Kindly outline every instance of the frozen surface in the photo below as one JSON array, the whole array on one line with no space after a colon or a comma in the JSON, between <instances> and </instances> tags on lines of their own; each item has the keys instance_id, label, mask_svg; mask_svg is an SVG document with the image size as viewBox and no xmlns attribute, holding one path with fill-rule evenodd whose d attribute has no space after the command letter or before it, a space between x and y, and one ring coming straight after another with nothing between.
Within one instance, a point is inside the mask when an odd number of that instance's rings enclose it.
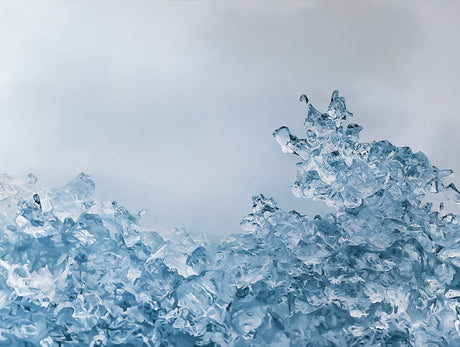
<instances>
[{"instance_id":1,"label":"frozen surface","mask_svg":"<svg viewBox=\"0 0 460 347\"><path fill-rule=\"evenodd\" d=\"M303 95L301 101L307 103L306 138L297 138L284 126L273 133L283 151L299 156L293 193L300 197L322 200L336 209L333 214L311 218L279 209L273 200L262 195L254 198L252 212L240 223L245 233L228 237L218 244L209 244L204 236L190 235L182 229L163 230L144 227L140 222L142 211L135 216L114 202L98 202L93 199L94 184L88 175L82 174L61 189L38 189L34 175L22 180L0 175L0 345L61 346L65 345L176 346L206 345L211 346L297 346L390 345L395 346L460 345L460 234L456 209L460 194L453 184L445 181L452 171L434 168L423 153L414 153L407 147L396 147L386 142L359 143L360 125L346 123L351 114L346 109L344 99L334 92L327 113L319 113Z\"/></svg>"}]
</instances>

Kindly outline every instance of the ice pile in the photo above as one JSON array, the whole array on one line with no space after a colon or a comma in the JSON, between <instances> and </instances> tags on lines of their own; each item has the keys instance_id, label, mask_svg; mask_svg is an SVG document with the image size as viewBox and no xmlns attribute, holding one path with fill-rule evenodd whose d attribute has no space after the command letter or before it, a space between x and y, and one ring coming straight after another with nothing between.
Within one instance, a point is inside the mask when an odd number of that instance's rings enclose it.
<instances>
[{"instance_id":1,"label":"ice pile","mask_svg":"<svg viewBox=\"0 0 460 347\"><path fill-rule=\"evenodd\" d=\"M350 114L346 109L344 99L334 92L327 113L321 114L307 101L306 138L300 140L283 127L273 133L283 151L300 156L293 193L300 197L324 200L337 211L323 217L308 218L294 211L287 212L277 207L274 201L261 195L253 199L253 211L240 223L246 233L231 236L217 244L209 244L204 237L187 234L183 229L155 230L142 226L139 215L133 215L114 202L98 202L93 199L94 184L85 173L60 189L38 191L33 175L24 182L5 175L0 177L0 345L45 346L85 345L96 346L297 346L390 345L395 346L460 345L460 233L457 214L450 212L460 200L460 192L446 180L452 171L434 168L423 153L414 153L407 147L396 147L386 142L359 143L360 125L345 123Z\"/></svg>"}]
</instances>

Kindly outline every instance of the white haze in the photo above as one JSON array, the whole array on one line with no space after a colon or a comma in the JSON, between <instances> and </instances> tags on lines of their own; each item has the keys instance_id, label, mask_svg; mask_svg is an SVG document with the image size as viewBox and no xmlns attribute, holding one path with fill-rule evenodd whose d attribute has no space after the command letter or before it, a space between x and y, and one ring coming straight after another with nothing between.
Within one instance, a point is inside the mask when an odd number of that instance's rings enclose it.
<instances>
[{"instance_id":1,"label":"white haze","mask_svg":"<svg viewBox=\"0 0 460 347\"><path fill-rule=\"evenodd\" d=\"M304 92L319 109L326 109L332 90L337 89L344 95L357 123L364 125L363 137L367 140L388 139L398 146L407 145L427 153L435 165L460 171L460 161L457 155L460 149L460 74L459 1L311 2L112 1L108 2L62 1L0 2L0 170L19 177L34 171L43 186L62 185L84 170L95 178L97 198L119 201L134 212L147 207L146 224L166 226L183 226L192 231L206 232L211 238L238 231L237 223L250 210L251 196L261 193L274 197L281 207L312 215L326 211L321 204L295 199L288 189L295 176L295 160L282 154L271 134L278 126L287 125L301 136L305 107L297 98Z\"/></svg>"}]
</instances>

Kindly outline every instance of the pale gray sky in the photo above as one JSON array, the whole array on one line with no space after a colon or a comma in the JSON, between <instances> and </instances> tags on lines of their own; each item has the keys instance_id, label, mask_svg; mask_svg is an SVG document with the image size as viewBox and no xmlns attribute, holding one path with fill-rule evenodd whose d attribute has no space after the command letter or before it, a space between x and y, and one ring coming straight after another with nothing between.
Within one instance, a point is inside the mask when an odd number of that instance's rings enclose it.
<instances>
[{"instance_id":1,"label":"pale gray sky","mask_svg":"<svg viewBox=\"0 0 460 347\"><path fill-rule=\"evenodd\" d=\"M434 164L460 172L460 161L457 155L460 149L460 40L459 1L371 1L311 2L131 1L0 1L0 170L19 177L34 171L43 186L60 186L82 171L94 176L98 198L118 201L134 212L142 208L149 209L144 221L146 225L181 226L215 237L238 230L237 223L251 208L251 196L261 193L274 197L283 209L295 209L311 215L324 210L323 206L291 196L289 188L295 175L294 159L282 154L271 134L278 126L287 125L301 136L305 106L297 101L300 94L306 93L314 105L324 110L333 89L338 89L355 115L354 121L364 126L363 138L367 140L388 139L397 145L407 145L427 153Z\"/></svg>"}]
</instances>

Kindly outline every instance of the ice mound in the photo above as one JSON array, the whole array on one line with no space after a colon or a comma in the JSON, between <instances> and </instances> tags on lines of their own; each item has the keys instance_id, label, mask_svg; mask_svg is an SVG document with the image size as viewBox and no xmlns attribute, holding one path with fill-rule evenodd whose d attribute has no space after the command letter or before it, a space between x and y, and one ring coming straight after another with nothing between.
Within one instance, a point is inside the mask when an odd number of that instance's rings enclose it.
<instances>
[{"instance_id":1,"label":"ice mound","mask_svg":"<svg viewBox=\"0 0 460 347\"><path fill-rule=\"evenodd\" d=\"M133 215L115 202L98 202L93 199L94 184L88 175L82 174L61 189L39 190L32 175L24 181L0 175L0 346L57 346L78 345L101 346L365 346L397 346L460 346L460 233L454 205L460 201L460 192L446 180L452 171L434 168L423 153L414 153L407 147L397 147L385 142L359 143L360 125L345 123L350 114L346 109L344 99L334 92L327 113L319 113L303 95L300 99L307 102L306 139L297 138L284 126L273 133L283 151L300 157L293 192L300 197L322 200L335 208L336 213L312 218L279 209L273 200L262 195L254 198L252 212L240 223L246 233L231 236L217 244L209 244L204 236L190 235L181 229L158 230L142 226L139 215Z\"/></svg>"}]
</instances>

